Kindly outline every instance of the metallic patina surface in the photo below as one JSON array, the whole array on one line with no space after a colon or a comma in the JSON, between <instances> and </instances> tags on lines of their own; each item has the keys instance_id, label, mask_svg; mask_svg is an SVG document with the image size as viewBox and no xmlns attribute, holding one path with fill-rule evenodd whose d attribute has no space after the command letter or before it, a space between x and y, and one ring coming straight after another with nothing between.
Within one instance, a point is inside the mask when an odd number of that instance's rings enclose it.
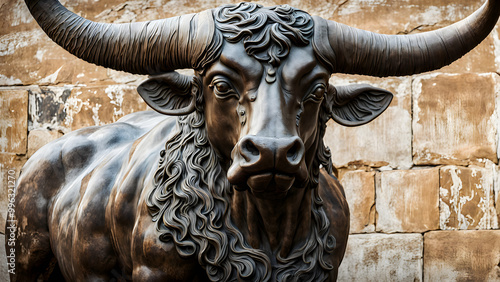
<instances>
[{"instance_id":1,"label":"metallic patina surface","mask_svg":"<svg viewBox=\"0 0 500 282\"><path fill-rule=\"evenodd\" d=\"M46 146L32 156L26 164L18 181L15 216L18 221L16 275L10 277L17 281L34 281L38 278L74 281L99 280L108 281L118 276L139 281L213 281L236 280L263 281L311 281L334 280L343 257L349 231L349 211L342 188L333 174L329 149L322 144L326 123L330 118L345 126L358 126L369 122L385 111L392 99L391 92L364 84L338 87L328 83L331 73L347 73L377 76L410 75L440 68L458 59L482 41L497 22L500 12L500 0L490 0L471 16L449 27L421 34L396 36L376 34L322 19L285 5L267 8L251 3L224 6L200 13L149 22L125 24L104 24L92 22L75 15L54 0L26 0L29 9L47 35L71 53L91 63L138 74L149 74L150 78L138 87L138 93L155 111L132 114L111 125L87 128L70 133ZM180 75L175 69L194 68L195 76Z\"/></svg>"}]
</instances>

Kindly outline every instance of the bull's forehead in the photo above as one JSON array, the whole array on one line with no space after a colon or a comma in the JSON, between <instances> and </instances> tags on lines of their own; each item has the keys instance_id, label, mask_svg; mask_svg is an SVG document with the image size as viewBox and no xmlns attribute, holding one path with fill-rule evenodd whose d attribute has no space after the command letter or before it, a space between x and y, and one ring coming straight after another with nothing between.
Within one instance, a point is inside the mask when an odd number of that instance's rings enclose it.
<instances>
[{"instance_id":1,"label":"bull's forehead","mask_svg":"<svg viewBox=\"0 0 500 282\"><path fill-rule=\"evenodd\" d=\"M326 69L321 68L321 66L316 59L312 47L308 45L309 46L304 47L300 47L292 48L288 57L283 61L281 71L281 75L285 83L291 83L297 79L303 77L312 72L320 72L324 71L326 74Z\"/></svg>"},{"instance_id":2,"label":"bull's forehead","mask_svg":"<svg viewBox=\"0 0 500 282\"><path fill-rule=\"evenodd\" d=\"M246 74L250 76L256 76L262 72L262 67L259 61L252 57L247 54L244 47L241 43L232 44L230 43L226 43L223 48L222 53L220 57L220 62L226 66L242 74Z\"/></svg>"},{"instance_id":3,"label":"bull's forehead","mask_svg":"<svg viewBox=\"0 0 500 282\"><path fill-rule=\"evenodd\" d=\"M293 46L288 55L281 63L278 67L273 67L266 62L260 61L252 56L248 55L242 43L238 43L234 44L225 42L219 62L216 63L213 69L223 69L228 68L249 80L260 80L263 76L264 72L270 69L274 69L281 78L285 84L291 83L311 73L321 73L325 76L329 75L326 69L319 63L314 54L313 48L309 45L304 47L299 47Z\"/></svg>"}]
</instances>

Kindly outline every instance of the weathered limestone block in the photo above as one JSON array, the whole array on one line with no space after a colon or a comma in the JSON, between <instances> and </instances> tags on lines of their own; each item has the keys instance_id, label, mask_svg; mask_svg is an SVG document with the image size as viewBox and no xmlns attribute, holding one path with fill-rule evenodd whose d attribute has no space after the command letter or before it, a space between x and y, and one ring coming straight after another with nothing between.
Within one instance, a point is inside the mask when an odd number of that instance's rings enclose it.
<instances>
[{"instance_id":1,"label":"weathered limestone block","mask_svg":"<svg viewBox=\"0 0 500 282\"><path fill-rule=\"evenodd\" d=\"M424 281L500 281L500 230L476 230L474 231L439 231L426 233L424 236Z\"/></svg>"},{"instance_id":2,"label":"weathered limestone block","mask_svg":"<svg viewBox=\"0 0 500 282\"><path fill-rule=\"evenodd\" d=\"M123 85L107 85L109 86L83 87L73 89L71 97L69 97L66 103L67 111L67 116L64 124L73 130L89 126L109 124L115 122L122 117L130 113L145 110L149 108L137 92L135 86Z\"/></svg>"},{"instance_id":3,"label":"weathered limestone block","mask_svg":"<svg viewBox=\"0 0 500 282\"><path fill-rule=\"evenodd\" d=\"M500 87L500 78L495 74L463 74L459 75L440 74L436 75L426 75L417 77L413 84L413 149L414 163L422 165L427 164L446 164L465 165L471 162L476 162L482 159L488 159L496 163L498 161L496 152L497 144L497 114L495 110L495 103Z\"/></svg>"},{"instance_id":4,"label":"weathered limestone block","mask_svg":"<svg viewBox=\"0 0 500 282\"><path fill-rule=\"evenodd\" d=\"M491 169L474 167L470 168L451 166L447 166L440 169L440 229L488 229L498 227L496 211L494 205L493 176Z\"/></svg>"},{"instance_id":5,"label":"weathered limestone block","mask_svg":"<svg viewBox=\"0 0 500 282\"><path fill-rule=\"evenodd\" d=\"M338 281L371 281L375 282L386 281L422 281L423 236L420 234L361 234L357 235L350 235L347 246L345 257L339 269Z\"/></svg>"},{"instance_id":6,"label":"weathered limestone block","mask_svg":"<svg viewBox=\"0 0 500 282\"><path fill-rule=\"evenodd\" d=\"M12 88L0 88L0 152L4 152L20 154L26 154L27 142L27 122L28 116L27 112L28 106L28 93L26 88L10 87Z\"/></svg>"},{"instance_id":7,"label":"weathered limestone block","mask_svg":"<svg viewBox=\"0 0 500 282\"><path fill-rule=\"evenodd\" d=\"M376 187L376 208L378 216L376 222L376 230L380 232L392 233L393 232L422 232L439 229L439 168L431 168L427 169L388 171L379 173L379 177Z\"/></svg>"},{"instance_id":8,"label":"weathered limestone block","mask_svg":"<svg viewBox=\"0 0 500 282\"><path fill-rule=\"evenodd\" d=\"M48 143L54 140L63 136L63 133L57 130L50 130L42 128L38 128L38 129L31 130L28 135L28 150L27 157L29 158L39 149Z\"/></svg>"},{"instance_id":9,"label":"weathered limestone block","mask_svg":"<svg viewBox=\"0 0 500 282\"><path fill-rule=\"evenodd\" d=\"M350 212L350 233L363 233L375 231L375 172L355 171L344 173L340 181L343 185Z\"/></svg>"},{"instance_id":10,"label":"weathered limestone block","mask_svg":"<svg viewBox=\"0 0 500 282\"><path fill-rule=\"evenodd\" d=\"M46 87L30 93L30 130L38 128L43 128L59 130L65 133L69 131L89 126L109 124L116 121L120 118L127 114L138 111L147 110L147 106L137 92L135 86L127 85L105 85L107 86L75 87Z\"/></svg>"},{"instance_id":11,"label":"weathered limestone block","mask_svg":"<svg viewBox=\"0 0 500 282\"><path fill-rule=\"evenodd\" d=\"M331 80L332 85L344 85L352 83L367 83L377 87L385 89L392 92L395 96L391 104L384 113L368 124L357 127L347 127L336 124L334 121L328 121L325 137L325 144L330 147L332 154L332 160L335 167L345 167L353 164L358 165L367 165L376 167L389 166L396 168L407 169L412 166L411 153L411 101L410 88L411 82L409 78L387 78L381 79L362 76L334 76Z\"/></svg>"},{"instance_id":12,"label":"weathered limestone block","mask_svg":"<svg viewBox=\"0 0 500 282\"><path fill-rule=\"evenodd\" d=\"M8 204L9 200L9 195L13 195L13 188L16 180L18 179L20 171L22 167L27 160L26 156L18 156L14 154L0 153L0 233L4 233L5 228L5 224L7 217Z\"/></svg>"},{"instance_id":13,"label":"weathered limestone block","mask_svg":"<svg viewBox=\"0 0 500 282\"><path fill-rule=\"evenodd\" d=\"M66 87L43 87L41 88L37 87L29 90L29 130L32 131L33 129L44 128L52 130L61 130L65 132L70 131L64 127L64 120L66 119L67 115L66 103L71 94L72 87L68 86Z\"/></svg>"},{"instance_id":14,"label":"weathered limestone block","mask_svg":"<svg viewBox=\"0 0 500 282\"><path fill-rule=\"evenodd\" d=\"M462 19L471 14L484 3L480 0L473 0L465 2L452 2L444 0L422 0L412 2L410 6L408 3L393 1L346 1L337 11L338 16L345 24L368 30L369 29L382 33L391 34L404 34L443 27ZM388 15L382 17L379 15Z\"/></svg>"}]
</instances>

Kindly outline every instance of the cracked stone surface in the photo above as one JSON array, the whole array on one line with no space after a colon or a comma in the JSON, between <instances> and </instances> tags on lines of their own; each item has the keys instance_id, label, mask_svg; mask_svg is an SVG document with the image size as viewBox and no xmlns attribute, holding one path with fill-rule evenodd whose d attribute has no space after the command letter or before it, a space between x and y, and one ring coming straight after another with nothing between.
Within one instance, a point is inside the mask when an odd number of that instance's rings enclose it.
<instances>
[{"instance_id":1,"label":"cracked stone surface","mask_svg":"<svg viewBox=\"0 0 500 282\"><path fill-rule=\"evenodd\" d=\"M103 86L79 87L43 87L30 91L30 111L29 115L30 119L29 128L31 130L40 128L58 131L65 133L77 129L85 127L108 124L116 121L127 114L138 111L147 110L147 106L136 92L136 87L129 85L101 85Z\"/></svg>"},{"instance_id":2,"label":"cracked stone surface","mask_svg":"<svg viewBox=\"0 0 500 282\"><path fill-rule=\"evenodd\" d=\"M4 87L0 89L0 152L6 152L20 154L25 154L27 147L27 126L28 94L27 90L22 88L14 88Z\"/></svg>"},{"instance_id":3,"label":"cracked stone surface","mask_svg":"<svg viewBox=\"0 0 500 282\"><path fill-rule=\"evenodd\" d=\"M474 231L437 231L424 234L424 281L500 281L500 230L476 230Z\"/></svg>"},{"instance_id":4,"label":"cracked stone surface","mask_svg":"<svg viewBox=\"0 0 500 282\"><path fill-rule=\"evenodd\" d=\"M494 204L493 177L493 172L490 168L468 167L447 166L440 169L440 228L444 230L449 229L485 229L498 228L497 216Z\"/></svg>"},{"instance_id":5,"label":"cracked stone surface","mask_svg":"<svg viewBox=\"0 0 500 282\"><path fill-rule=\"evenodd\" d=\"M439 229L439 168L432 168L428 169L404 170L380 172L376 187L376 208L378 215L376 221L376 230L379 232L391 233L396 232L422 232Z\"/></svg>"},{"instance_id":6,"label":"cracked stone surface","mask_svg":"<svg viewBox=\"0 0 500 282\"><path fill-rule=\"evenodd\" d=\"M418 165L437 165L441 164L464 165L481 162L484 158L497 164L497 147L498 113L495 103L500 90L500 79L498 75L489 73L485 74L474 74L438 74L418 76L413 83L413 162Z\"/></svg>"},{"instance_id":7,"label":"cracked stone surface","mask_svg":"<svg viewBox=\"0 0 500 282\"><path fill-rule=\"evenodd\" d=\"M344 188L350 212L350 233L358 233L375 232L375 172L355 171L344 173L340 181Z\"/></svg>"},{"instance_id":8,"label":"cracked stone surface","mask_svg":"<svg viewBox=\"0 0 500 282\"><path fill-rule=\"evenodd\" d=\"M369 282L388 281L422 281L422 270L423 238L422 234L357 234L349 236L345 257L339 269L338 281L365 281Z\"/></svg>"}]
</instances>

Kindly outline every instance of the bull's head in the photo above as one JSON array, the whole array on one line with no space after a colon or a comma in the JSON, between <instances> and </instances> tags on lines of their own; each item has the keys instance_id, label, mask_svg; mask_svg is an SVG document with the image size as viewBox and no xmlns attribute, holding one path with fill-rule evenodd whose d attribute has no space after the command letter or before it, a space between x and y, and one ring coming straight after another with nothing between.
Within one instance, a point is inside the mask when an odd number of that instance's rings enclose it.
<instances>
[{"instance_id":1,"label":"bull's head","mask_svg":"<svg viewBox=\"0 0 500 282\"><path fill-rule=\"evenodd\" d=\"M335 87L328 83L331 73L346 73L379 76L406 75L437 69L456 60L482 41L496 23L500 12L500 0L490 0L470 17L449 27L434 31L413 35L394 36L377 34L356 29L317 17L311 17L307 13L285 6L266 8L246 3L218 8L200 13L155 21L126 24L104 24L91 22L68 11L55 0L37 1L26 0L33 14L41 26L52 39L75 55L91 63L138 74L148 74L153 76L138 88L139 93L152 108L164 114L184 115L196 110L204 112L209 140L223 161L230 181L236 189L249 189L256 197L283 198L291 187L303 188L308 184L316 185L319 165L330 166L322 140L326 121L331 118L343 125L356 126L369 122L385 110L393 97L389 92L366 85ZM175 69L192 68L197 72L194 77L179 75Z\"/></svg>"},{"instance_id":2,"label":"bull's head","mask_svg":"<svg viewBox=\"0 0 500 282\"><path fill-rule=\"evenodd\" d=\"M311 16L287 6L264 8L254 4L241 4L237 6L227 6L214 11L215 29L211 44L218 44L210 49L218 50L218 55L207 58L212 62L197 75L196 87L192 88L190 82L194 79L172 72L152 77L137 89L152 108L167 114L184 114L195 110L196 97L203 92L203 103L209 140L223 161L228 173L228 179L235 188L241 190L250 189L255 196L263 198L283 198L291 187L303 188L312 181L312 186L316 185L319 163L315 163L318 148L324 148L322 141L324 125L330 116L344 124L357 125L368 122L384 110L391 101L392 95L386 91L365 85L350 88L329 86L328 81L331 73L315 54L319 51L311 45L314 22ZM168 95L159 95L170 91Z\"/></svg>"}]
</instances>

